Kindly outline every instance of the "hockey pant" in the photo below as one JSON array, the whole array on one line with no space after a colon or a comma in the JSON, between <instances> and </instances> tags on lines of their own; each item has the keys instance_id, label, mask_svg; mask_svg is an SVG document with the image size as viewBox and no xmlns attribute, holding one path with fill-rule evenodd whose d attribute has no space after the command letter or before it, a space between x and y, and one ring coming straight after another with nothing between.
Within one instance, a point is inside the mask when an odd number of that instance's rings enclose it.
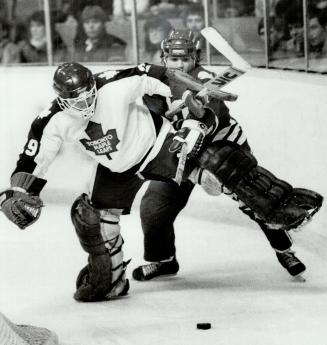
<instances>
[{"instance_id":1,"label":"hockey pant","mask_svg":"<svg viewBox=\"0 0 327 345\"><path fill-rule=\"evenodd\" d=\"M158 181L151 181L145 193L142 198L140 208L141 223L144 237L144 260L154 262L164 260L174 256L176 252L175 243L174 222L177 216L185 206L195 185L189 181L183 183L179 186L175 184L170 184Z\"/></svg>"}]
</instances>

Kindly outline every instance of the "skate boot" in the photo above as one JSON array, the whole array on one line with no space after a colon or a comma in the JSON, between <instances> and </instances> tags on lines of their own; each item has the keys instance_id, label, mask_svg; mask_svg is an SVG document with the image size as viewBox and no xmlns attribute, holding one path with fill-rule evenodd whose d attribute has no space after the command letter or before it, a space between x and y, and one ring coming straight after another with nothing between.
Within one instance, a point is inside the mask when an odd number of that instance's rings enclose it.
<instances>
[{"instance_id":1,"label":"skate boot","mask_svg":"<svg viewBox=\"0 0 327 345\"><path fill-rule=\"evenodd\" d=\"M295 256L294 252L290 249L287 250L283 252L276 252L276 255L278 260L283 267L287 270L290 275L294 277L299 276L304 272L306 268L304 264Z\"/></svg>"},{"instance_id":2,"label":"skate boot","mask_svg":"<svg viewBox=\"0 0 327 345\"><path fill-rule=\"evenodd\" d=\"M174 275L178 272L179 268L179 265L177 261L175 256L169 261L162 261L150 263L151 264L142 265L133 270L133 278L138 281L143 281L150 280L156 277L166 275Z\"/></svg>"}]
</instances>

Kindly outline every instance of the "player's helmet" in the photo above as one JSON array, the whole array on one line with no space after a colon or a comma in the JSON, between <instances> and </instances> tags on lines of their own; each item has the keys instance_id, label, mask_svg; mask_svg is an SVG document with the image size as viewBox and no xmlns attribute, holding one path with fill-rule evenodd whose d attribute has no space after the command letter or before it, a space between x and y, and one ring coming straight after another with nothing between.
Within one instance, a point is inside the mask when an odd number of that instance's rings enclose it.
<instances>
[{"instance_id":1,"label":"player's helmet","mask_svg":"<svg viewBox=\"0 0 327 345\"><path fill-rule=\"evenodd\" d=\"M161 46L162 52L161 56L164 57L168 56L179 57L189 56L193 57L196 63L199 61L200 55L200 41L195 37L194 33L190 30L174 30L169 33L168 37L161 42Z\"/></svg>"},{"instance_id":2,"label":"player's helmet","mask_svg":"<svg viewBox=\"0 0 327 345\"><path fill-rule=\"evenodd\" d=\"M53 87L58 97L58 104L62 110L68 110L71 114L79 116L85 119L89 119L94 113L97 95L97 91L95 81L91 71L87 68L80 64L73 62L71 63L65 63L59 66L54 74L53 83Z\"/></svg>"}]
</instances>

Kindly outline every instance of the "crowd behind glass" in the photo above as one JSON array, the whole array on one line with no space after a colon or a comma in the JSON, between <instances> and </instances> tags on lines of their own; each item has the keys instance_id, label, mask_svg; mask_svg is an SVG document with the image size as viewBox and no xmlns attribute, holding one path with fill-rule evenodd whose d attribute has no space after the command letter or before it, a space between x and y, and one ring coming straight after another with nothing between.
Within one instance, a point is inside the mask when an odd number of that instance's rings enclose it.
<instances>
[{"instance_id":1,"label":"crowd behind glass","mask_svg":"<svg viewBox=\"0 0 327 345\"><path fill-rule=\"evenodd\" d=\"M29 64L57 64L63 61L77 61L85 63L134 64L142 62L160 63L160 43L172 28L189 28L198 35L202 49L203 62L214 65L228 63L222 56L206 43L199 33L202 28L208 25L216 27L236 50L254 66L282 68L319 72L327 72L327 0L165 0L7 0L0 0L0 59L2 65Z\"/></svg>"}]
</instances>

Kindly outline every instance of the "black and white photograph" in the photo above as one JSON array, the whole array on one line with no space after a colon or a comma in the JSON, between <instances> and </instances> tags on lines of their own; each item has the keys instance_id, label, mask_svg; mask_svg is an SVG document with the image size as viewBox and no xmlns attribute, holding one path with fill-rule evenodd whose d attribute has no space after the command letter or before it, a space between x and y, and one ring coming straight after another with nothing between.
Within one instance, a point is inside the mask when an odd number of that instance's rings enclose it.
<instances>
[{"instance_id":1,"label":"black and white photograph","mask_svg":"<svg viewBox=\"0 0 327 345\"><path fill-rule=\"evenodd\" d=\"M0 345L323 345L327 343L327 218L324 200L327 193L327 0L0 0L0 286Z\"/></svg>"}]
</instances>

